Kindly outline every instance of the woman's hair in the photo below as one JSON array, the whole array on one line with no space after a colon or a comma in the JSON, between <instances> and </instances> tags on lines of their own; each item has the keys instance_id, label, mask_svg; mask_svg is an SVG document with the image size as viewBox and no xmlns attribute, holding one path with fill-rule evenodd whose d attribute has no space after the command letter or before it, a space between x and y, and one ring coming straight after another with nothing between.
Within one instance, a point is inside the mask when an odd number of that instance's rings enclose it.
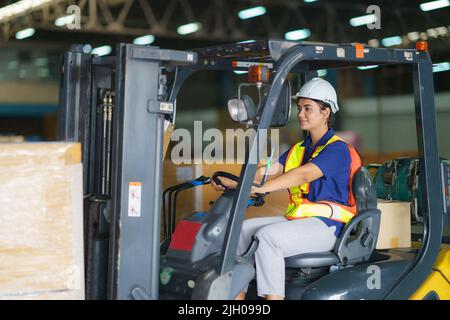
<instances>
[{"instance_id":1,"label":"woman's hair","mask_svg":"<svg viewBox=\"0 0 450 320\"><path fill-rule=\"evenodd\" d=\"M330 109L330 114L327 122L328 128L332 128L334 126L335 118L335 114L333 113L331 108L330 105L320 100L316 100L314 99L315 102L319 104L321 112L323 110L324 110L328 108Z\"/></svg>"}]
</instances>

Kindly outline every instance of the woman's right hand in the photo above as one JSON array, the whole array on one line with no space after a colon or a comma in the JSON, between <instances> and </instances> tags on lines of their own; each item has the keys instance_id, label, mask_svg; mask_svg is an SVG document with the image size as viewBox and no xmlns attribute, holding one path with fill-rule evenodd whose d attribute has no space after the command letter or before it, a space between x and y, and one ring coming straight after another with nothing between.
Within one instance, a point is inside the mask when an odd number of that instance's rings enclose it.
<instances>
[{"instance_id":1,"label":"woman's right hand","mask_svg":"<svg viewBox=\"0 0 450 320\"><path fill-rule=\"evenodd\" d=\"M230 188L233 189L237 187L237 182L225 177L218 176L217 178L219 179L222 184L216 184L214 180L212 178L211 180L211 184L213 188L217 191L223 191L227 188ZM224 186L226 186L227 187L225 188Z\"/></svg>"}]
</instances>

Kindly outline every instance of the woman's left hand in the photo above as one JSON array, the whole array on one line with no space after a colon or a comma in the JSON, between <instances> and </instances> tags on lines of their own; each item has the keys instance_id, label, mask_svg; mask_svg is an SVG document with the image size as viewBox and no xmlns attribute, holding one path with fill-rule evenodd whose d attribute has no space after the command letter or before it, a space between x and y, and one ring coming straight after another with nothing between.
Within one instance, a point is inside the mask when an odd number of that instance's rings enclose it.
<instances>
[{"instance_id":1,"label":"woman's left hand","mask_svg":"<svg viewBox=\"0 0 450 320\"><path fill-rule=\"evenodd\" d=\"M263 188L264 187L260 187L252 186L251 193L252 194L260 193L264 193Z\"/></svg>"}]
</instances>

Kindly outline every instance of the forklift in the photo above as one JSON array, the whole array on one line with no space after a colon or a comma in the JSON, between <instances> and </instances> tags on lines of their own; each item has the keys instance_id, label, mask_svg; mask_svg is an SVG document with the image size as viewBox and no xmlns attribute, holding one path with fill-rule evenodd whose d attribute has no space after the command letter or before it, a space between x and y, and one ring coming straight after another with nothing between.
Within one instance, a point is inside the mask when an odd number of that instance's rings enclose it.
<instances>
[{"instance_id":1,"label":"forklift","mask_svg":"<svg viewBox=\"0 0 450 320\"><path fill-rule=\"evenodd\" d=\"M258 163L246 161L242 167L236 190L226 190L207 211L186 216L175 229L173 218L169 227L162 209L163 146L166 129L175 122L177 96L184 82L196 71L249 71L249 82L239 85L238 96L229 101L230 116L235 118L237 109L245 120L257 129L249 144L246 159L261 159L262 132L273 126L285 126L291 107L288 74L298 75L303 82L315 77L320 69L354 68L360 66L401 64L410 66L413 78L424 232L422 242L415 248L381 251L374 249L378 234L380 214L376 206L376 194L367 170L360 169L352 187L357 199L358 215L346 225L332 251L286 258L286 299L450 299L449 248L442 244L442 226L449 223L448 167L441 167L438 154L433 84L432 63L423 43L411 50L372 48L359 43L339 44L268 40L214 46L187 51L167 50L152 46L117 44L115 56L101 57L83 52L82 47L75 45L64 55L60 89L59 140L81 142L83 151L86 291L86 299L231 299L242 289L253 282L254 267L248 262L257 247L257 238L242 257L236 257L237 244L246 209L250 205L263 205L264 194L249 198ZM255 107L251 99L239 93L242 86L253 85L261 87L262 82L265 94ZM371 265L379 269L381 283L376 289L367 287L368 269ZM186 184L194 186L207 183L225 173L217 173L212 177L202 177ZM195 223L197 230L188 234L188 245L182 228ZM161 241L161 224L165 241Z\"/></svg>"}]
</instances>

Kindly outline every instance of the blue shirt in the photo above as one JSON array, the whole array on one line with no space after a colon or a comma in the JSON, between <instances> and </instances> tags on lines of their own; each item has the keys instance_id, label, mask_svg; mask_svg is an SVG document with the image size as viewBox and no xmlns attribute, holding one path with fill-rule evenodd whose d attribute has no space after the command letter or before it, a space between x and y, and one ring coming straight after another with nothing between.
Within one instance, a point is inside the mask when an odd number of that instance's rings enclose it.
<instances>
[{"instance_id":1,"label":"blue shirt","mask_svg":"<svg viewBox=\"0 0 450 320\"><path fill-rule=\"evenodd\" d=\"M303 160L302 165L310 161L320 168L323 174L322 177L311 182L309 192L306 198L310 201L331 201L345 205L349 205L348 201L349 193L349 183L351 159L350 153L346 144L341 141L337 141L329 145L325 148L314 158L310 159L316 148L316 147L325 145L328 140L334 135L334 131L330 128L327 133L321 138L315 146L312 146L312 142L310 136L306 137L303 143L305 150L305 154ZM336 237L345 224L326 218L318 217L329 226L336 226ZM290 148L279 157L279 164L285 165L287 156L290 150Z\"/></svg>"}]
</instances>

